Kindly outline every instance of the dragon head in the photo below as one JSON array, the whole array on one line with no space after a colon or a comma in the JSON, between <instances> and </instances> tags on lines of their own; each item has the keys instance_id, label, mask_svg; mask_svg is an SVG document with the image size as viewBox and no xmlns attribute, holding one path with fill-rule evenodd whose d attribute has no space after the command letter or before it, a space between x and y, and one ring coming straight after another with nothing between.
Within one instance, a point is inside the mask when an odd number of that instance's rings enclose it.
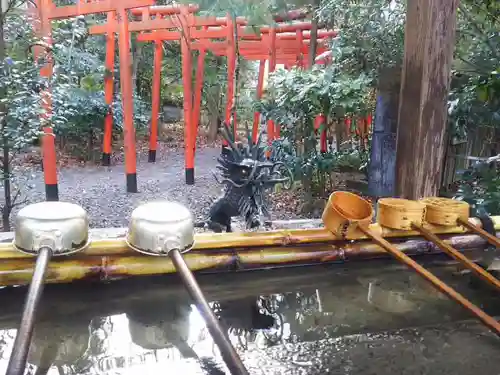
<instances>
[{"instance_id":1,"label":"dragon head","mask_svg":"<svg viewBox=\"0 0 500 375\"><path fill-rule=\"evenodd\" d=\"M227 144L218 160L218 168L221 173L221 181L215 176L218 182L226 186L226 194L240 194L238 209L241 216L246 217L248 227L252 228L261 224L260 218L261 214L268 215L266 200L266 191L278 184L282 184L287 188L291 187L293 176L291 172L281 160L275 156L271 159L266 157L267 145L263 144L262 139L264 132L260 133L256 143L250 140L245 144L236 141L228 126L224 124L225 128L222 134Z\"/></svg>"}]
</instances>

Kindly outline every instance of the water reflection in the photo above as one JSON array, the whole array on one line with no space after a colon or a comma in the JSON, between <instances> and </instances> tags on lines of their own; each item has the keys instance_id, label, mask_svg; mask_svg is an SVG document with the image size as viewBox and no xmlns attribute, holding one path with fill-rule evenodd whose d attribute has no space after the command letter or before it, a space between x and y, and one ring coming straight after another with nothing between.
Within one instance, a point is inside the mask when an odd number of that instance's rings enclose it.
<instances>
[{"instance_id":1,"label":"water reflection","mask_svg":"<svg viewBox=\"0 0 500 375\"><path fill-rule=\"evenodd\" d=\"M49 322L40 322L36 327L28 356L28 362L36 367L36 375L47 374L48 370L53 366L61 369L65 366L78 362L85 354L89 346L90 333L89 330L89 321L86 319L71 319L73 320L56 325Z\"/></svg>"},{"instance_id":2,"label":"water reflection","mask_svg":"<svg viewBox=\"0 0 500 375\"><path fill-rule=\"evenodd\" d=\"M213 275L200 277L200 281L217 315L252 374L365 374L368 367L367 360L379 363L379 373L401 373L400 368L408 368L408 363L396 364L412 350L415 358L434 354L427 349L433 345L461 345L461 341L486 353L499 347L497 341L490 341L489 332L479 327L471 335L470 327L460 331L461 339L450 333L434 336L421 327L414 332L401 331L408 327L441 325L469 317L463 311L424 283L417 276L405 271L395 270L381 274L380 269L350 270L312 268L231 275ZM114 284L47 286L29 354L28 374L47 375L164 373L195 374L229 374L200 315L175 277L121 281ZM0 293L4 306L0 311L0 371L5 372L25 291L20 288L3 288ZM500 312L499 297L488 292L479 293L475 290L473 296L491 314ZM445 280L470 296L472 292L462 277ZM395 362L394 372L386 372L382 360L373 360L375 353ZM415 374L422 369L415 366L406 373Z\"/></svg>"}]
</instances>

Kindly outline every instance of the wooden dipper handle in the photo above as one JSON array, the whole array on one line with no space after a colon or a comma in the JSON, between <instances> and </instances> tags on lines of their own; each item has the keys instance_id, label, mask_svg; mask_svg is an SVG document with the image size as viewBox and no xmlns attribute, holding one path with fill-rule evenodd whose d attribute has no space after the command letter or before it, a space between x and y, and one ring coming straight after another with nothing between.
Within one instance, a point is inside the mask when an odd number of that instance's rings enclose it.
<instances>
[{"instance_id":1,"label":"wooden dipper handle","mask_svg":"<svg viewBox=\"0 0 500 375\"><path fill-rule=\"evenodd\" d=\"M468 221L460 219L456 221L461 225L474 232L482 237L486 240L492 245L498 247L496 248L500 248L500 239L487 232L483 229L473 224Z\"/></svg>"},{"instance_id":2,"label":"wooden dipper handle","mask_svg":"<svg viewBox=\"0 0 500 375\"><path fill-rule=\"evenodd\" d=\"M413 223L413 227L422 234L423 237L432 242L449 255L457 260L464 266L470 270L482 279L500 290L500 281L483 268L473 262L460 252L448 244L443 241L433 233L419 225Z\"/></svg>"},{"instance_id":3,"label":"wooden dipper handle","mask_svg":"<svg viewBox=\"0 0 500 375\"><path fill-rule=\"evenodd\" d=\"M360 227L358 228L376 243L383 248L400 261L416 271L421 276L431 283L435 288L454 300L476 316L481 321L498 335L500 335L500 323L464 297L433 274L405 254L396 248L379 235L366 228Z\"/></svg>"}]
</instances>

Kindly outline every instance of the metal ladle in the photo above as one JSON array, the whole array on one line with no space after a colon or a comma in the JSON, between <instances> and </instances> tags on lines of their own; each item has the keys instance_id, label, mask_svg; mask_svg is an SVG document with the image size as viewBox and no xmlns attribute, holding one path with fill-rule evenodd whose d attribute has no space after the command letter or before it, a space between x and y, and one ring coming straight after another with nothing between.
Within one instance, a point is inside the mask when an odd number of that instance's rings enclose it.
<instances>
[{"instance_id":1,"label":"metal ladle","mask_svg":"<svg viewBox=\"0 0 500 375\"><path fill-rule=\"evenodd\" d=\"M43 292L44 284L47 274L48 266L52 256L67 255L84 249L89 244L88 227L88 219L86 211L80 206L64 202L42 202L29 205L20 210L15 220L15 228L14 247L22 252L37 256L33 275L23 309L21 320L14 343L7 370L6 375L24 375L28 353L32 338L37 309Z\"/></svg>"},{"instance_id":2,"label":"metal ladle","mask_svg":"<svg viewBox=\"0 0 500 375\"><path fill-rule=\"evenodd\" d=\"M192 249L194 242L194 222L193 217L188 209L182 205L174 202L161 201L146 203L136 208L132 213L126 240L129 247L144 254L156 256L169 256L185 287L202 315L213 338L220 350L224 361L233 375L247 375L248 373L241 360L226 334L221 327L217 318L213 312L204 296L202 291L184 259L182 254Z\"/></svg>"}]
</instances>

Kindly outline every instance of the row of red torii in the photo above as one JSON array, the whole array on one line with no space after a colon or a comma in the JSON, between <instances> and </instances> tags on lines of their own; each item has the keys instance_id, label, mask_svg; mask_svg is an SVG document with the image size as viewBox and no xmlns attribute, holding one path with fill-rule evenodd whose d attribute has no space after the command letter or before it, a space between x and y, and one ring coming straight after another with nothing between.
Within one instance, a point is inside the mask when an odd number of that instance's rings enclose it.
<instances>
[{"instance_id":1,"label":"row of red torii","mask_svg":"<svg viewBox=\"0 0 500 375\"><path fill-rule=\"evenodd\" d=\"M256 98L262 97L266 62L270 73L275 70L277 64L283 64L287 68L294 66L309 67L309 47L312 23L302 21L308 14L298 11L274 17L275 25L259 27L259 33L248 27L248 21L244 18L196 16L198 5L155 6L153 0L78 0L76 5L55 6L51 0L37 0L35 5L30 8L38 20L34 26L39 36L51 44L51 20L62 19L97 13L107 13L107 23L90 27L90 34L106 34L106 69L112 72L115 60L115 35L118 36L120 75L120 85L123 107L125 162L127 192L137 192L135 128L133 121L133 93L131 73L130 33L138 33L137 40L143 42L155 42L152 96L152 114L150 128L149 161L154 162L156 158L160 96L162 53L163 41L179 41L181 46L183 86L184 90L183 108L184 112L185 176L187 184L194 184L194 159L200 114L205 58L207 51L219 56L227 56L228 78L225 114L225 122L236 124L236 113L233 113L234 81L237 53L245 59L259 61L259 71ZM44 174L47 200L58 200L57 172L54 136L51 127L45 124L42 143ZM111 111L105 118L103 144L103 165L109 165L112 151L112 139L113 117ZM320 29L317 34L318 38L317 54L321 57L319 62L328 63L329 57L325 42L336 35L335 31ZM107 74L104 83L106 104L112 105L113 97L113 74ZM279 126L268 120L267 124L268 142L279 137ZM43 93L44 119L51 110L50 88ZM50 77L52 73L52 60L46 54L45 65L40 69L43 76ZM192 88L192 51L198 51L198 57L195 81ZM261 115L255 113L251 137L256 140ZM48 50L37 46L34 54L39 57ZM133 21L128 21L130 13Z\"/></svg>"}]
</instances>

